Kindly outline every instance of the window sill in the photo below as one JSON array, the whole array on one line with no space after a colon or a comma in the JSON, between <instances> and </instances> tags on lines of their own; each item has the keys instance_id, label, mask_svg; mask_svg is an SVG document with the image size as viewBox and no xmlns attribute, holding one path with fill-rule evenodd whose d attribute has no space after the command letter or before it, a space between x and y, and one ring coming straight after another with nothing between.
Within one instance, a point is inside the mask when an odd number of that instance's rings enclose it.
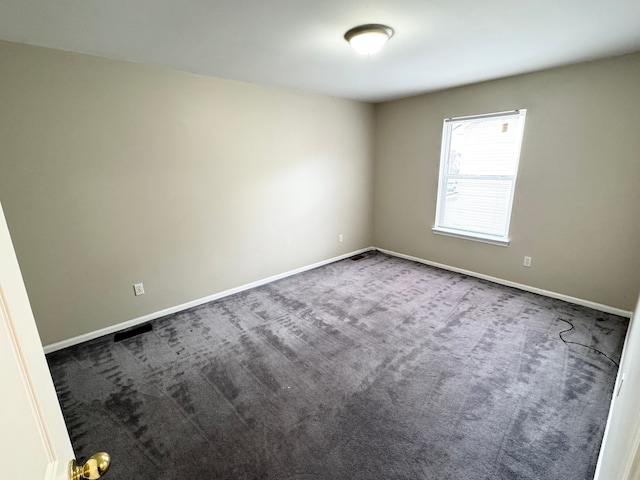
<instances>
[{"instance_id":1,"label":"window sill","mask_svg":"<svg viewBox=\"0 0 640 480\"><path fill-rule=\"evenodd\" d=\"M508 239L504 240L493 237L480 234L463 234L457 231L440 228L433 227L431 231L435 234L452 237L484 243L506 247L510 243Z\"/></svg>"}]
</instances>

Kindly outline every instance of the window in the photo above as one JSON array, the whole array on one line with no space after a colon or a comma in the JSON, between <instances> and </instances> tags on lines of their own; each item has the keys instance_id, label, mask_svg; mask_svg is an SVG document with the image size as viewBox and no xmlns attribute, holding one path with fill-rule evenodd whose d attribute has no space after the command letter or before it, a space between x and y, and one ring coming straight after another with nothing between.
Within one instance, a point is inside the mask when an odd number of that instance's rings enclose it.
<instances>
[{"instance_id":1,"label":"window","mask_svg":"<svg viewBox=\"0 0 640 480\"><path fill-rule=\"evenodd\" d=\"M522 137L525 121L526 109L516 111L446 119L444 123L435 225L433 232L507 245L510 219Z\"/></svg>"}]
</instances>

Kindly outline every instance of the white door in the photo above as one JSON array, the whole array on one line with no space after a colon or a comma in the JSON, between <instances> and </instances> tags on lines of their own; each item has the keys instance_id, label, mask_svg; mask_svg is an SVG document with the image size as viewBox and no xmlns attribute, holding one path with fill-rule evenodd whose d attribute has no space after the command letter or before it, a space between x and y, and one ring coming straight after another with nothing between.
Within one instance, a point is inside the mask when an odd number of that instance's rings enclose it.
<instances>
[{"instance_id":1,"label":"white door","mask_svg":"<svg viewBox=\"0 0 640 480\"><path fill-rule=\"evenodd\" d=\"M0 449L0 478L34 480L69 480L69 464L74 455L44 354L2 209L0 204Z\"/></svg>"},{"instance_id":2,"label":"white door","mask_svg":"<svg viewBox=\"0 0 640 480\"><path fill-rule=\"evenodd\" d=\"M595 476L595 480L640 480L640 408L638 408L638 400L640 392L640 298L628 330L609 415Z\"/></svg>"}]
</instances>

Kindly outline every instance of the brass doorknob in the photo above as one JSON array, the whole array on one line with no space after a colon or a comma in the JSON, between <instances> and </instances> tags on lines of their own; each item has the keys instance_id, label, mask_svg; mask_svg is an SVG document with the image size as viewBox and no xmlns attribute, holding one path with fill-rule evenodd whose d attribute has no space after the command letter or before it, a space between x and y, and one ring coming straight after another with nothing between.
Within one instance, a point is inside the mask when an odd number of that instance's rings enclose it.
<instances>
[{"instance_id":1,"label":"brass doorknob","mask_svg":"<svg viewBox=\"0 0 640 480\"><path fill-rule=\"evenodd\" d=\"M94 480L101 478L107 471L110 465L110 455L105 452L99 452L90 457L85 464L81 466L77 465L76 460L71 460L69 471L69 480L81 480L83 479Z\"/></svg>"}]
</instances>

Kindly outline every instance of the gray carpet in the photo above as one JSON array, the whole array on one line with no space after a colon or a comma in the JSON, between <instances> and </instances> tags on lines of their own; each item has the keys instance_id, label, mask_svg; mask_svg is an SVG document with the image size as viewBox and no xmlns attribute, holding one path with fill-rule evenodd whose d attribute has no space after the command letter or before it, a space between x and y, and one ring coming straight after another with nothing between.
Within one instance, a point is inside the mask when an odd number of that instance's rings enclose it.
<instances>
[{"instance_id":1,"label":"gray carpet","mask_svg":"<svg viewBox=\"0 0 640 480\"><path fill-rule=\"evenodd\" d=\"M611 361L591 349L563 343L558 336L570 320L576 327L564 339L593 345L618 361L627 327L626 319L374 252L357 261L348 259L152 322L153 331L119 342L108 336L47 356L77 457L82 459L101 449L113 454L112 479L241 479L302 480L395 479L474 480L483 479L588 480L593 476L617 369Z\"/></svg>"}]
</instances>

